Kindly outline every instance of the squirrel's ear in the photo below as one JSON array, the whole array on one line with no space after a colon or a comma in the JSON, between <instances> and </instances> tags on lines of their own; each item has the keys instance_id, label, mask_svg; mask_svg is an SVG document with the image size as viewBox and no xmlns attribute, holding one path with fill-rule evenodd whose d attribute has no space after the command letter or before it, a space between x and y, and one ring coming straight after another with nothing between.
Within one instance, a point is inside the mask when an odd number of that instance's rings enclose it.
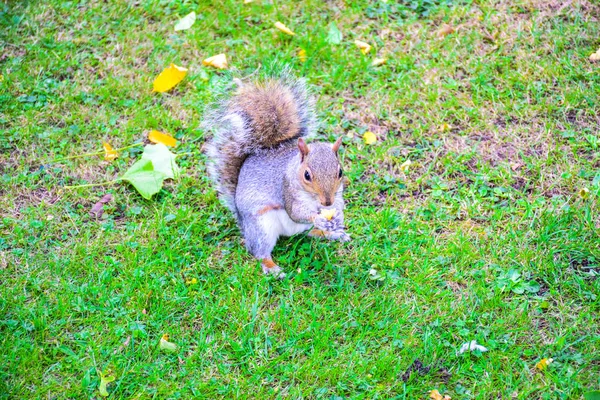
<instances>
[{"instance_id":1,"label":"squirrel's ear","mask_svg":"<svg viewBox=\"0 0 600 400\"><path fill-rule=\"evenodd\" d=\"M298 147L301 153L301 159L303 160L305 156L309 153L309 149L303 138L299 138L298 141Z\"/></svg>"},{"instance_id":2,"label":"squirrel's ear","mask_svg":"<svg viewBox=\"0 0 600 400\"><path fill-rule=\"evenodd\" d=\"M336 154L341 146L342 142L342 136L340 136L334 143L332 146L332 149Z\"/></svg>"}]
</instances>

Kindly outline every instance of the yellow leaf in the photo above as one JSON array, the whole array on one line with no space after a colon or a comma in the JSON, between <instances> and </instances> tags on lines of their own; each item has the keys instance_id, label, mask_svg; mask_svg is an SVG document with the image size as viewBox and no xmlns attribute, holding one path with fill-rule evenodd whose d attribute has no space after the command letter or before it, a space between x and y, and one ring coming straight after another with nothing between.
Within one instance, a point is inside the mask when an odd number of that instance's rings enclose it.
<instances>
[{"instance_id":1,"label":"yellow leaf","mask_svg":"<svg viewBox=\"0 0 600 400\"><path fill-rule=\"evenodd\" d=\"M430 392L430 398L434 400L451 400L451 397L447 395L442 396L437 389L435 389Z\"/></svg>"},{"instance_id":2,"label":"yellow leaf","mask_svg":"<svg viewBox=\"0 0 600 400\"><path fill-rule=\"evenodd\" d=\"M191 278L193 279L187 279L186 282L187 285L194 285L198 283L198 282L196 278Z\"/></svg>"},{"instance_id":3,"label":"yellow leaf","mask_svg":"<svg viewBox=\"0 0 600 400\"><path fill-rule=\"evenodd\" d=\"M387 59L383 58L375 58L371 64L373 66L378 66L382 65L386 63Z\"/></svg>"},{"instance_id":4,"label":"yellow leaf","mask_svg":"<svg viewBox=\"0 0 600 400\"><path fill-rule=\"evenodd\" d=\"M445 132L450 130L452 126L447 123L444 123L440 126L439 131L441 132Z\"/></svg>"},{"instance_id":5,"label":"yellow leaf","mask_svg":"<svg viewBox=\"0 0 600 400\"><path fill-rule=\"evenodd\" d=\"M373 132L369 131L368 131L364 133L363 138L366 144L371 145L377 142L377 138L375 134Z\"/></svg>"},{"instance_id":6,"label":"yellow leaf","mask_svg":"<svg viewBox=\"0 0 600 400\"><path fill-rule=\"evenodd\" d=\"M115 160L118 156L118 155L117 151L113 149L113 148L109 143L105 142L103 142L103 146L105 151L105 157L104 155L105 160L110 161Z\"/></svg>"},{"instance_id":7,"label":"yellow leaf","mask_svg":"<svg viewBox=\"0 0 600 400\"><path fill-rule=\"evenodd\" d=\"M409 168L412 163L409 158L400 166L401 171L405 173L408 172Z\"/></svg>"},{"instance_id":8,"label":"yellow leaf","mask_svg":"<svg viewBox=\"0 0 600 400\"><path fill-rule=\"evenodd\" d=\"M328 220L331 220L335 214L336 210L334 209L322 209L320 213L320 215Z\"/></svg>"},{"instance_id":9,"label":"yellow leaf","mask_svg":"<svg viewBox=\"0 0 600 400\"><path fill-rule=\"evenodd\" d=\"M585 199L589 196L589 192L590 192L588 188L584 187L580 189L578 193L581 198Z\"/></svg>"},{"instance_id":10,"label":"yellow leaf","mask_svg":"<svg viewBox=\"0 0 600 400\"><path fill-rule=\"evenodd\" d=\"M4 75L0 74L0 82L4 81Z\"/></svg>"},{"instance_id":11,"label":"yellow leaf","mask_svg":"<svg viewBox=\"0 0 600 400\"><path fill-rule=\"evenodd\" d=\"M168 352L173 352L177 351L178 346L175 343L169 342L169 336L168 334L164 334L160 339L159 348Z\"/></svg>"},{"instance_id":12,"label":"yellow leaf","mask_svg":"<svg viewBox=\"0 0 600 400\"><path fill-rule=\"evenodd\" d=\"M355 45L361 50L362 54L366 54L370 52L371 48L371 46L367 43L359 40L355 40Z\"/></svg>"},{"instance_id":13,"label":"yellow leaf","mask_svg":"<svg viewBox=\"0 0 600 400\"><path fill-rule=\"evenodd\" d=\"M149 134L148 137L149 141L153 142L154 143L161 143L167 146L173 147L177 145L177 140L172 137L169 135L163 133L156 130L152 130Z\"/></svg>"},{"instance_id":14,"label":"yellow leaf","mask_svg":"<svg viewBox=\"0 0 600 400\"><path fill-rule=\"evenodd\" d=\"M153 85L153 91L158 92L165 92L171 89L184 79L186 75L188 70L186 68L180 67L174 64L170 64L170 66L162 71L155 79Z\"/></svg>"},{"instance_id":15,"label":"yellow leaf","mask_svg":"<svg viewBox=\"0 0 600 400\"><path fill-rule=\"evenodd\" d=\"M107 397L110 395L109 394L107 390L107 385L112 382L116 379L113 374L112 376L112 371L109 370L105 373L100 373L101 382L100 383L99 388L99 392L102 397Z\"/></svg>"},{"instance_id":16,"label":"yellow leaf","mask_svg":"<svg viewBox=\"0 0 600 400\"><path fill-rule=\"evenodd\" d=\"M292 31L282 23L278 21L278 22L275 23L275 27L282 32L287 34L293 36L296 34Z\"/></svg>"},{"instance_id":17,"label":"yellow leaf","mask_svg":"<svg viewBox=\"0 0 600 400\"><path fill-rule=\"evenodd\" d=\"M438 30L437 35L440 38L442 38L450 34L455 32L454 28L451 25L445 24Z\"/></svg>"},{"instance_id":18,"label":"yellow leaf","mask_svg":"<svg viewBox=\"0 0 600 400\"><path fill-rule=\"evenodd\" d=\"M228 65L227 63L227 59L225 54L219 54L214 56L213 56L206 59L201 63L206 66L211 66L215 68L222 69L226 69Z\"/></svg>"},{"instance_id":19,"label":"yellow leaf","mask_svg":"<svg viewBox=\"0 0 600 400\"><path fill-rule=\"evenodd\" d=\"M306 62L307 58L307 54L305 50L304 49L300 49L297 54L299 59L302 63Z\"/></svg>"},{"instance_id":20,"label":"yellow leaf","mask_svg":"<svg viewBox=\"0 0 600 400\"><path fill-rule=\"evenodd\" d=\"M553 361L553 359L551 358L543 358L543 359L539 361L536 365L536 368L541 371L545 370Z\"/></svg>"}]
</instances>

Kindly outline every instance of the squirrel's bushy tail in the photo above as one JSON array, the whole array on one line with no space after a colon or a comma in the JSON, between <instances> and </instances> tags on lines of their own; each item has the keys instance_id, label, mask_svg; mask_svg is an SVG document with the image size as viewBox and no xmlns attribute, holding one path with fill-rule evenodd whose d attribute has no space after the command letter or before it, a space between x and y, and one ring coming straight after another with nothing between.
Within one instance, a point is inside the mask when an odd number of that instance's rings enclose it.
<instances>
[{"instance_id":1,"label":"squirrel's bushy tail","mask_svg":"<svg viewBox=\"0 0 600 400\"><path fill-rule=\"evenodd\" d=\"M205 130L211 131L213 135L207 146L207 153L209 160L208 170L216 186L220 198L231 211L236 215L235 194L240 170L244 161L248 156L261 150L274 148L286 145L295 145L296 138L310 136L316 127L316 119L314 113L314 103L304 80L292 78L286 75L280 78L266 80L259 83L244 83L238 81L238 87L229 99L218 101L216 106L207 112L202 125Z\"/></svg>"}]
</instances>

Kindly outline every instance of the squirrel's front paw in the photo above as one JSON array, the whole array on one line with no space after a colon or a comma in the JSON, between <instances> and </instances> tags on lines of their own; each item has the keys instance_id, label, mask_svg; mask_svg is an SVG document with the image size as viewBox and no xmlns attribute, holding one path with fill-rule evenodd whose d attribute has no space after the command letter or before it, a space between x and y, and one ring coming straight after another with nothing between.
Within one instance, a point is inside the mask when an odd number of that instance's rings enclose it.
<instances>
[{"instance_id":1,"label":"squirrel's front paw","mask_svg":"<svg viewBox=\"0 0 600 400\"><path fill-rule=\"evenodd\" d=\"M346 242L351 240L350 235L348 234L343 230L340 230L332 232L328 232L324 235L330 240L337 240L341 242Z\"/></svg>"}]
</instances>

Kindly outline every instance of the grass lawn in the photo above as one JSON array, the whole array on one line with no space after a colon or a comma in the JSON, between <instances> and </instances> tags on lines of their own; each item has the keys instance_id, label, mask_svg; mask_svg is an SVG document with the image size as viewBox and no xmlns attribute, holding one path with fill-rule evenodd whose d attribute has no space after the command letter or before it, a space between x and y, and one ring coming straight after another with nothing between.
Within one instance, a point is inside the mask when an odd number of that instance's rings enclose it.
<instances>
[{"instance_id":1,"label":"grass lawn","mask_svg":"<svg viewBox=\"0 0 600 400\"><path fill-rule=\"evenodd\" d=\"M600 389L600 134L600 66L587 58L600 47L600 4L591 0L490 0L472 1L430 0L232 1L143 0L139 1L3 1L0 11L0 398L100 398L100 373L115 379L106 386L112 398L303 398L426 399L433 388L456 399L583 399L586 392ZM261 275L259 264L245 251L235 222L219 202L206 174L202 144L208 139L199 127L204 107L230 78L262 74L275 61L288 64L296 75L306 77L317 92L321 140L344 135L343 161L348 179L346 220L353 240L346 244L322 242L301 235L280 241L273 256L289 275L283 282ZM111 163L98 156L61 159L102 150L103 140L119 148L143 142L152 128L175 135L182 174L148 202L126 183L71 189L64 186L113 181L141 156L142 146L130 147ZM172 62L190 69L186 79L169 93L151 93L153 78ZM225 72L202 66L203 58L226 52L231 67ZM90 208L106 193L114 194L100 221L89 217ZM174 32L174 23L193 10L199 15L191 30ZM474 340L490 351L457 353L462 344ZM166 333L179 348L173 353L159 349L159 339ZM343 33L341 44L330 43L331 23ZM358 38L374 47L365 57L353 43ZM278 20L297 33L293 38L273 28ZM366 145L361 136L369 130L379 138L376 144ZM555 360L542 372L535 367L544 357ZM370 66L375 56L388 59L384 66ZM446 23L455 32L439 35ZM305 63L297 55L301 48L308 54Z\"/></svg>"}]
</instances>

